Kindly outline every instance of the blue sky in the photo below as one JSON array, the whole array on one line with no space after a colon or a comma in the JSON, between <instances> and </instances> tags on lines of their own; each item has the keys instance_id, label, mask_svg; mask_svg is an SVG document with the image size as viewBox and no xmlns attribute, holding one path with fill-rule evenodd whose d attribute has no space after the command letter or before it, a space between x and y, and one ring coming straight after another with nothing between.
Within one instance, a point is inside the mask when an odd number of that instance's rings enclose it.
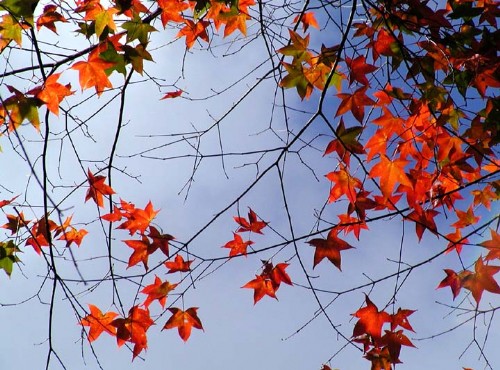
<instances>
[{"instance_id":1,"label":"blue sky","mask_svg":"<svg viewBox=\"0 0 500 370\"><path fill-rule=\"evenodd\" d=\"M133 362L130 350L116 347L115 339L105 334L90 346L78 323L79 319L60 289L56 296L53 333L54 348L68 369L174 369L178 370L221 369L318 369L333 356L330 367L342 369L368 369L370 365L361 352L340 338L323 315L317 315L318 308L291 244L284 248L212 264L202 278L174 306L198 307L205 331L194 330L187 344L182 341L174 330L160 331L170 314L163 312L148 333L149 349ZM154 63L146 62L146 74L135 77L127 93L122 135L114 162L113 187L119 197L143 207L151 200L160 212L154 223L182 243L192 238L203 226L241 194L276 158L279 153L257 154L202 158L188 192L185 186L192 174L195 158L171 158L193 153L198 142L188 133L209 128L271 68L269 62L234 85L248 70L268 59L264 44L259 38L236 53L241 43L217 45L221 38L215 39L211 53L197 48L185 54L183 39L170 43L176 31L162 31L159 22L152 40ZM364 304L365 292L380 309L388 304L396 286L394 278L338 296L332 292L343 292L399 270L397 264L402 239L402 262L413 265L441 251L446 243L427 233L418 244L413 224L394 219L372 223L359 241L349 236L345 239L356 248L342 253L342 273L325 260L312 270L314 249L303 240L295 244L316 288L331 292L318 292L318 296L334 324L349 338L355 322L351 315ZM468 322L458 329L433 340L418 340L447 330L467 320L472 315L447 307L466 299L464 292L453 303L448 289L435 289L444 276L442 268L459 268L459 260L451 254L402 276L395 306L388 306L388 312L399 307L417 310L409 319L416 332L407 334L419 349L403 348L398 369L435 368L449 369L478 368L478 350L472 346L467 351L475 324L480 342L487 331L488 321ZM43 369L47 355L48 316L51 282L43 279L47 273L44 261L27 246L12 277L0 276L0 315L4 330L0 369ZM71 107L70 129L83 120L84 126L71 132L82 168L64 134L64 116L59 120L50 117L54 138L49 149L50 177L56 186L51 196L62 200L72 186L84 182L86 169L102 169L115 134L119 99L110 99L117 92L112 90L75 107L82 99L75 70L62 73L66 82L71 82L76 93L62 107ZM271 78L262 82L219 124L220 132L214 128L200 138L199 152L205 155L220 154L221 146L227 154L281 147L287 136L287 126L295 134L311 115L288 110L286 124L280 94ZM237 228L232 216L246 216L249 206L270 225L264 236L252 235L255 249L268 247L291 237L276 166L249 192L188 246L192 253L209 259L228 255L223 247ZM284 189L295 236L308 235L315 227L317 212L324 207L331 183L323 176L334 169L337 162L321 154L329 139L323 136L300 150L300 157L291 152L283 165ZM91 281L107 274L105 234L96 219L96 206L91 202L84 203L85 187L71 194L61 206L65 216L73 214L74 220L90 232L74 255L88 286L80 282L67 282L78 302L86 309L88 302L113 312L111 283L93 286ZM39 211L41 193L30 172L30 168L2 137L0 162L9 175L1 182L14 194L27 193L25 214L32 219ZM254 306L252 290L240 288L260 272L261 259L291 263L288 272L296 286L281 285L277 301L266 296ZM155 274L174 283L180 280L181 274L166 275L160 267L144 279L119 280L118 288L126 310L144 298L137 290L153 282ZM127 277L143 273L142 264L126 269L130 249L120 241L130 239L126 232L113 230L116 273ZM28 153L40 175L40 137L27 127L22 131ZM313 111L316 106L315 96L308 102L301 102L294 91L285 91L287 107ZM60 274L69 279L80 279L67 250L59 258ZM500 355L493 350L500 337L496 330L490 330L485 350L494 369L500 362ZM331 222L348 206L345 200L326 206L321 216ZM328 132L318 119L302 137L307 141ZM24 67L29 53L19 54L13 49L10 63ZM184 90L183 98L159 101L163 94L178 88ZM85 44L64 32L64 45L76 49ZM498 298L486 292L481 306L498 305ZM162 256L151 256L150 268L162 262ZM39 36L53 41L51 31L41 30ZM152 315L161 314L159 303L151 304ZM111 80L117 88L124 80L119 74ZM53 357L51 369L62 368ZM6 55L1 56L2 69L6 67ZM194 277L207 265L196 268ZM85 91L82 96L90 97L93 91ZM178 299L174 292L167 302ZM258 31L255 23L248 33ZM316 30L312 36L325 37ZM225 91L207 100L216 91ZM335 108L326 108L332 117ZM2 199L13 195L1 192ZM14 78L4 83L18 83ZM300 142L291 149L302 148ZM173 242L172 250L181 245Z\"/></svg>"}]
</instances>

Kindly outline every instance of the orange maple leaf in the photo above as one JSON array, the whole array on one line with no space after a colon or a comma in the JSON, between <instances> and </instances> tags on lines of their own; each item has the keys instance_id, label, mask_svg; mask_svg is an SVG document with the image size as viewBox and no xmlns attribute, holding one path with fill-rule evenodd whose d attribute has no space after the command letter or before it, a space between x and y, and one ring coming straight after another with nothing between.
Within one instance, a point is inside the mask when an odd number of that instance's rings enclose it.
<instances>
[{"instance_id":1,"label":"orange maple leaf","mask_svg":"<svg viewBox=\"0 0 500 370\"><path fill-rule=\"evenodd\" d=\"M460 254L462 250L463 245L469 243L469 239L462 237L462 235L460 229L456 229L454 233L450 233L445 236L449 241L449 242L446 248L445 253L449 253L453 250L456 250L457 253Z\"/></svg>"},{"instance_id":2,"label":"orange maple leaf","mask_svg":"<svg viewBox=\"0 0 500 370\"><path fill-rule=\"evenodd\" d=\"M374 165L370 171L369 175L373 178L376 177L380 177L380 186L382 193L386 198L390 198L395 185L398 182L403 185L413 188L412 184L404 171L404 168L409 161L402 159L389 159L386 155L382 155L379 162Z\"/></svg>"},{"instance_id":3,"label":"orange maple leaf","mask_svg":"<svg viewBox=\"0 0 500 370\"><path fill-rule=\"evenodd\" d=\"M489 211L491 208L491 201L500 199L500 196L497 196L495 192L492 191L492 186L490 185L483 188L485 189L479 190L474 190L471 192L474 196L474 198L473 202L474 206L481 204L487 208Z\"/></svg>"},{"instance_id":4,"label":"orange maple leaf","mask_svg":"<svg viewBox=\"0 0 500 370\"><path fill-rule=\"evenodd\" d=\"M102 215L101 218L102 219L107 221L112 222L120 221L123 217L123 215L121 209L115 205L113 207L113 212L111 213Z\"/></svg>"},{"instance_id":5,"label":"orange maple leaf","mask_svg":"<svg viewBox=\"0 0 500 370\"><path fill-rule=\"evenodd\" d=\"M95 340L100 336L103 331L113 336L116 335L116 328L112 324L114 318L119 315L114 312L108 312L104 314L95 306L89 303L90 314L81 319L80 323L82 326L86 326L90 327L88 334L88 340L91 342Z\"/></svg>"},{"instance_id":6,"label":"orange maple leaf","mask_svg":"<svg viewBox=\"0 0 500 370\"><path fill-rule=\"evenodd\" d=\"M158 6L162 9L161 17L161 21L164 29L169 21L180 23L184 22L184 19L182 15L182 11L186 10L190 7L188 4L182 1L176 0L158 0Z\"/></svg>"},{"instance_id":7,"label":"orange maple leaf","mask_svg":"<svg viewBox=\"0 0 500 370\"><path fill-rule=\"evenodd\" d=\"M337 236L340 230L335 227L330 230L328 234L327 239L321 239L317 238L309 241L307 243L316 248L314 258L313 268L318 264L325 258L326 258L332 263L341 271L341 251L353 248L355 248L351 245Z\"/></svg>"},{"instance_id":8,"label":"orange maple leaf","mask_svg":"<svg viewBox=\"0 0 500 370\"><path fill-rule=\"evenodd\" d=\"M344 93L340 93L336 95L342 100L336 112L335 116L339 116L349 111L351 111L353 115L358 121L362 123L364 116L364 112L365 106L371 106L376 104L375 101L368 97L366 93L368 86L364 86L357 90L352 94Z\"/></svg>"},{"instance_id":9,"label":"orange maple leaf","mask_svg":"<svg viewBox=\"0 0 500 370\"><path fill-rule=\"evenodd\" d=\"M70 247L71 243L75 243L79 248L83 239L88 233L88 231L84 229L81 229L77 230L77 229L73 227L68 231L63 231L62 235L57 239L60 240L66 240L66 247Z\"/></svg>"},{"instance_id":10,"label":"orange maple leaf","mask_svg":"<svg viewBox=\"0 0 500 370\"><path fill-rule=\"evenodd\" d=\"M376 347L370 350L364 357L368 360L372 362L371 370L392 370L391 361L389 350L387 346L382 348Z\"/></svg>"},{"instance_id":11,"label":"orange maple leaf","mask_svg":"<svg viewBox=\"0 0 500 370\"><path fill-rule=\"evenodd\" d=\"M111 195L115 193L111 187L104 183L106 177L101 175L95 176L91 173L88 168L88 176L89 188L85 198L85 202L89 200L89 199L93 199L99 207L104 207L103 196L107 195Z\"/></svg>"},{"instance_id":12,"label":"orange maple leaf","mask_svg":"<svg viewBox=\"0 0 500 370\"><path fill-rule=\"evenodd\" d=\"M489 260L500 259L500 234L495 231L496 230L490 229L491 237L491 239L481 243L480 245L488 249L489 251L485 259L487 261Z\"/></svg>"},{"instance_id":13,"label":"orange maple leaf","mask_svg":"<svg viewBox=\"0 0 500 370\"><path fill-rule=\"evenodd\" d=\"M477 259L475 266L475 272L466 275L462 280L462 286L466 289L470 290L477 304L481 301L482 294L485 290L496 294L500 294L500 287L496 281L492 276L500 271L500 266L496 266L484 265L482 256Z\"/></svg>"},{"instance_id":14,"label":"orange maple leaf","mask_svg":"<svg viewBox=\"0 0 500 370\"><path fill-rule=\"evenodd\" d=\"M300 23L301 21L303 28L303 30L305 33L310 26L319 29L319 25L317 21L313 12L305 12L300 19ZM297 23L299 20L300 15L298 15L294 18L293 23Z\"/></svg>"},{"instance_id":15,"label":"orange maple leaf","mask_svg":"<svg viewBox=\"0 0 500 370\"><path fill-rule=\"evenodd\" d=\"M73 94L70 84L63 85L57 82L60 75L60 73L49 75L44 84L43 87L34 89L30 91L32 93L39 99L46 104L49 111L58 116L59 112L59 105L64 98Z\"/></svg>"},{"instance_id":16,"label":"orange maple leaf","mask_svg":"<svg viewBox=\"0 0 500 370\"><path fill-rule=\"evenodd\" d=\"M458 209L455 210L458 220L450 226L460 229L472 225L478 222L480 218L479 216L475 216L473 210L472 206L470 206L467 211L462 211Z\"/></svg>"},{"instance_id":17,"label":"orange maple leaf","mask_svg":"<svg viewBox=\"0 0 500 370\"><path fill-rule=\"evenodd\" d=\"M163 282L159 277L155 275L155 279L154 283L145 287L141 292L141 293L149 295L146 299L143 304L147 309L154 300L158 300L163 309L166 302L168 293L173 290L179 284L172 284L167 281Z\"/></svg>"},{"instance_id":18,"label":"orange maple leaf","mask_svg":"<svg viewBox=\"0 0 500 370\"><path fill-rule=\"evenodd\" d=\"M328 173L326 176L333 183L328 200L329 204L344 195L348 198L350 203L354 203L356 199L357 189L362 189L362 184L360 180L355 177L351 176L349 172L345 169L344 165L340 164L340 170Z\"/></svg>"},{"instance_id":19,"label":"orange maple leaf","mask_svg":"<svg viewBox=\"0 0 500 370\"><path fill-rule=\"evenodd\" d=\"M169 269L168 273L182 272L186 272L190 271L190 265L192 264L193 260L191 260L185 261L183 257L179 254L177 254L173 262L168 261L163 264Z\"/></svg>"},{"instance_id":20,"label":"orange maple leaf","mask_svg":"<svg viewBox=\"0 0 500 370\"><path fill-rule=\"evenodd\" d=\"M196 23L188 19L184 19L185 25L178 33L176 37L181 37L185 36L186 38L185 42L188 49L189 49L194 45L195 41L199 38L208 43L209 39L206 29L210 23L206 21L201 20Z\"/></svg>"},{"instance_id":21,"label":"orange maple leaf","mask_svg":"<svg viewBox=\"0 0 500 370\"><path fill-rule=\"evenodd\" d=\"M193 327L197 329L203 330L202 324L197 314L198 307L192 307L184 311L178 308L169 308L172 314L172 315L165 324L162 330L167 329L171 329L177 327L179 335L184 341L187 341L191 334L191 331Z\"/></svg>"},{"instance_id":22,"label":"orange maple leaf","mask_svg":"<svg viewBox=\"0 0 500 370\"><path fill-rule=\"evenodd\" d=\"M231 249L229 253L229 257L232 257L240 254L243 255L247 255L247 247L253 244L254 242L250 240L244 242L242 238L239 234L235 233L233 233L234 235L234 239L228 242L222 247Z\"/></svg>"},{"instance_id":23,"label":"orange maple leaf","mask_svg":"<svg viewBox=\"0 0 500 370\"><path fill-rule=\"evenodd\" d=\"M150 200L144 209L136 208L131 209L121 214L128 220L118 226L117 229L128 229L131 236L137 232L143 234L150 225L152 221L156 216L160 210L155 210Z\"/></svg>"},{"instance_id":24,"label":"orange maple leaf","mask_svg":"<svg viewBox=\"0 0 500 370\"><path fill-rule=\"evenodd\" d=\"M224 37L226 37L233 33L237 29L246 37L246 20L248 19L248 15L240 12L240 13L233 15L227 16L228 13L221 13L217 19L221 20L225 23L224 32Z\"/></svg>"},{"instance_id":25,"label":"orange maple leaf","mask_svg":"<svg viewBox=\"0 0 500 370\"><path fill-rule=\"evenodd\" d=\"M82 90L94 87L98 95L101 95L105 88L112 88L112 85L106 73L106 69L113 67L116 63L106 61L100 58L100 49L98 46L90 53L87 61L80 61L73 64L71 68L79 71L79 82Z\"/></svg>"}]
</instances>

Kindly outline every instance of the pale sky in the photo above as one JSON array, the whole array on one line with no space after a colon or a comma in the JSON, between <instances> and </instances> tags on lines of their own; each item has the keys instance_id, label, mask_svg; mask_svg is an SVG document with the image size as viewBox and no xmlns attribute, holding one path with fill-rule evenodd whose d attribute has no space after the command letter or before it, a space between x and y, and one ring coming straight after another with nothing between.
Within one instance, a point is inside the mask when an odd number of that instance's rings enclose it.
<instances>
[{"instance_id":1,"label":"pale sky","mask_svg":"<svg viewBox=\"0 0 500 370\"><path fill-rule=\"evenodd\" d=\"M132 353L125 346L118 348L114 337L104 334L90 346L68 301L58 289L54 314L53 347L68 370L109 369L230 370L280 369L295 370L318 369L333 356L329 366L343 370L369 369L370 363L362 357L362 352L339 337L322 314L316 315L318 307L291 244L282 250L274 249L260 254L234 258L227 263L215 262L184 296L184 308L197 307L205 332L194 329L187 343L182 342L175 329L160 331L171 313L163 312L156 301L149 307L157 322L148 332L148 349L132 362ZM118 145L112 184L117 196L143 208L149 200L160 212L154 224L184 243L245 190L276 159L279 152L241 156L206 157L199 163L187 195L185 186L196 164L194 158L169 158L194 153L193 146L199 144L186 133L206 129L223 116L271 66L267 62L233 86L250 68L256 68L267 59L264 42L257 40L239 51L240 42L232 45L215 38L212 53L197 46L186 54L183 39L170 44L175 31L163 31L158 21L151 43L154 62L145 62L146 75L136 75L128 91L121 139ZM364 304L365 292L380 309L387 305L396 288L394 278L341 295L335 301L335 292L347 290L398 271L397 262L403 238L402 263L415 264L443 250L447 244L427 232L419 244L412 224L396 219L369 224L370 231L362 232L360 242L350 236L345 239L356 248L342 252L342 272L325 260L312 270L314 249L302 239L295 245L317 289L322 304L340 332L349 339L356 320L350 315ZM387 307L387 312L401 308L417 310L409 319L416 333L405 332L417 348L403 347L397 370L483 368L476 346L468 347L476 325L479 343L483 341L489 321L468 322L458 329L431 340L418 340L439 334L467 320L472 314L446 307L468 299L463 291L454 303L449 289L435 289L444 276L442 268L460 268L459 259L450 254L400 277L399 284L404 281L395 305ZM10 278L0 273L0 316L3 328L0 369L44 369L47 356L48 318L51 281L44 281L46 263L29 247L22 247L21 262ZM51 196L59 200L75 185L84 181L86 168L96 171L109 154L118 118L118 98L110 102L95 118L91 115L116 93L110 91L71 110L81 121L90 118L85 129L72 131L72 139L84 168L79 166L72 147L63 138L64 116L50 118L54 137L49 150L50 177L57 186ZM214 128L201 138L199 150L203 155L229 153L278 148L287 137L280 90L275 99L275 81L271 78L261 83L220 124L220 132ZM327 127L318 119L291 150L297 150L312 140L311 146L301 149L299 157L291 152L283 165L284 189L295 236L307 235L315 228L316 215L326 202L331 183L323 176L334 169L337 162L321 154L330 139ZM269 226L262 235L251 235L257 250L291 238L277 168L271 169L254 188L189 245L191 253L207 258L228 256L228 250L222 248L238 228L232 216L246 216L250 206ZM107 254L103 231L96 219L96 205L91 202L84 203L86 187L75 191L62 205L65 217L73 214L73 220L90 231L74 255L81 273L88 284L68 282L68 286L83 308L95 303L103 312L112 309L112 287L108 281L94 288L91 281L107 273L107 260L93 257ZM0 157L4 174L2 182L12 193L1 191L1 200L22 193L34 207L41 205L41 191L30 174L29 166L12 150L7 136L0 139L3 152ZM260 273L261 260L271 258L274 263L287 262L294 287L283 284L277 292L278 301L266 296L254 306L252 290L240 288ZM316 107L317 94L308 102L301 102L295 91L285 91L287 106L307 111L303 113L288 109L288 127L294 134L302 127ZM142 264L126 269L126 262L132 250L120 241L132 238L125 232L116 229L113 234L116 273L125 276L143 274ZM117 282L126 311L146 297L137 293L139 278ZM22 128L27 150L40 175L40 137L29 127ZM493 368L500 366L500 355L494 348L500 341L494 321L484 349ZM80 279L67 251L59 258L60 274L69 279ZM337 214L345 211L347 200L325 206L322 218L335 223ZM71 82L76 94L67 101L72 105L82 100L76 71L65 71L63 81ZM152 284L155 274L174 283L182 279L179 273L169 275L160 267L143 279L142 286ZM498 306L498 296L485 292L480 307ZM182 98L159 100L165 93L179 89L185 90ZM24 67L28 60L12 52L11 64ZM67 46L76 47L76 39L61 26ZM149 259L151 269L164 260L159 251ZM55 39L49 30L42 30L39 35L49 41ZM475 252L464 251L462 259L474 261ZM119 88L124 78L115 74L113 84ZM23 209L28 219L40 209ZM322 40L328 37L312 29L312 36ZM6 69L6 55L1 55L0 69ZM53 356L50 369L62 368ZM148 76L164 81L160 89ZM177 290L168 298L167 305L176 299ZM195 270L194 277L206 267L206 263ZM11 77L4 84L20 83ZM332 117L336 108L325 108ZM209 99L204 98L221 91L225 92ZM248 33L257 31L254 23ZM1 87L2 98L8 93ZM183 307L179 300L173 306ZM76 127L70 118L69 127Z\"/></svg>"}]
</instances>

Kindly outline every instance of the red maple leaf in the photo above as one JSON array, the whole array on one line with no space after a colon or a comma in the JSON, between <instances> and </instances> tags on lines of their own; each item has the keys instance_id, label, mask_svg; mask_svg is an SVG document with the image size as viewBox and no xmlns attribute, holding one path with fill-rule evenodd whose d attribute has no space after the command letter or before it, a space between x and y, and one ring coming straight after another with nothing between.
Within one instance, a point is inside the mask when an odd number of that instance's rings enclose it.
<instances>
[{"instance_id":1,"label":"red maple leaf","mask_svg":"<svg viewBox=\"0 0 500 370\"><path fill-rule=\"evenodd\" d=\"M379 68L377 67L366 63L366 60L364 56L359 56L353 60L347 56L345 60L347 65L350 70L349 78L349 82L350 86L355 80L365 86L370 84L365 74L367 74L375 71Z\"/></svg>"},{"instance_id":2,"label":"red maple leaf","mask_svg":"<svg viewBox=\"0 0 500 370\"><path fill-rule=\"evenodd\" d=\"M222 247L231 249L229 253L229 257L232 257L240 254L243 255L247 255L247 247L253 244L254 242L250 240L246 241L243 241L242 237L238 234L237 233L233 233L234 235L234 239L228 242Z\"/></svg>"},{"instance_id":3,"label":"red maple leaf","mask_svg":"<svg viewBox=\"0 0 500 370\"><path fill-rule=\"evenodd\" d=\"M176 90L178 91L169 92L164 95L160 100L170 99L172 98L176 98L180 96L184 92L181 90Z\"/></svg>"},{"instance_id":4,"label":"red maple leaf","mask_svg":"<svg viewBox=\"0 0 500 370\"><path fill-rule=\"evenodd\" d=\"M193 260L191 260L185 261L183 257L179 254L177 254L173 262L168 261L163 264L169 269L168 273L182 272L186 272L190 271L190 265L192 264Z\"/></svg>"},{"instance_id":5,"label":"red maple leaf","mask_svg":"<svg viewBox=\"0 0 500 370\"><path fill-rule=\"evenodd\" d=\"M162 307L164 307L166 302L168 293L173 290L179 284L172 284L167 281L163 282L158 276L155 276L155 282L152 284L145 287L140 292L149 295L146 299L143 304L147 309L154 300L158 300Z\"/></svg>"},{"instance_id":6,"label":"red maple leaf","mask_svg":"<svg viewBox=\"0 0 500 370\"><path fill-rule=\"evenodd\" d=\"M255 279L252 280L246 283L242 288L254 289L254 304L255 304L266 295L271 297L277 299L275 292L277 288L276 287L271 280L264 277L260 275L256 275Z\"/></svg>"},{"instance_id":7,"label":"red maple leaf","mask_svg":"<svg viewBox=\"0 0 500 370\"><path fill-rule=\"evenodd\" d=\"M390 315L391 319L391 330L393 331L399 326L403 328L414 332L414 331L408 320L408 316L412 315L412 314L417 311L413 310L405 309L398 308L398 310L396 314L394 314Z\"/></svg>"},{"instance_id":8,"label":"red maple leaf","mask_svg":"<svg viewBox=\"0 0 500 370\"><path fill-rule=\"evenodd\" d=\"M475 86L482 98L484 98L486 93L487 87L496 88L500 87L500 82L497 76L498 76L497 67L492 67L494 68L485 69L475 75L471 85Z\"/></svg>"},{"instance_id":9,"label":"red maple leaf","mask_svg":"<svg viewBox=\"0 0 500 370\"><path fill-rule=\"evenodd\" d=\"M24 218L24 215L22 211L18 214L20 215L15 215L7 214L6 216L8 220L8 222L0 227L7 229L11 231L11 235L16 233L22 228L27 226L31 221Z\"/></svg>"},{"instance_id":10,"label":"red maple leaf","mask_svg":"<svg viewBox=\"0 0 500 370\"><path fill-rule=\"evenodd\" d=\"M52 4L44 6L43 13L39 17L36 22L37 30L39 30L42 26L46 27L52 31L57 34L56 28L55 26L55 22L68 22L57 10L57 6Z\"/></svg>"},{"instance_id":11,"label":"red maple leaf","mask_svg":"<svg viewBox=\"0 0 500 370\"><path fill-rule=\"evenodd\" d=\"M129 341L134 344L133 353L133 358L135 358L142 350L147 348L147 337L146 332L154 323L150 316L148 309L142 309L137 306L133 306L129 311L127 318L119 318L112 321L111 324L116 327L116 334L118 346L122 346L125 342Z\"/></svg>"},{"instance_id":12,"label":"red maple leaf","mask_svg":"<svg viewBox=\"0 0 500 370\"><path fill-rule=\"evenodd\" d=\"M434 221L434 217L440 213L432 209L424 209L416 203L414 209L410 214L408 214L407 218L415 222L416 229L416 233L420 242L423 234L426 229L437 235L437 227Z\"/></svg>"},{"instance_id":13,"label":"red maple leaf","mask_svg":"<svg viewBox=\"0 0 500 370\"><path fill-rule=\"evenodd\" d=\"M184 341L187 341L191 334L192 327L203 330L202 324L197 314L198 307L192 307L184 311L178 308L169 308L172 314L172 315L165 324L162 330L167 329L171 329L177 327L179 335Z\"/></svg>"},{"instance_id":14,"label":"red maple leaf","mask_svg":"<svg viewBox=\"0 0 500 370\"><path fill-rule=\"evenodd\" d=\"M100 336L102 332L106 332L112 336L116 335L116 328L111 323L118 314L114 312L108 312L104 314L95 306L89 303L90 314L81 319L80 323L82 326L86 326L90 327L88 334L88 338L90 342L94 341Z\"/></svg>"},{"instance_id":15,"label":"red maple leaf","mask_svg":"<svg viewBox=\"0 0 500 370\"><path fill-rule=\"evenodd\" d=\"M366 300L366 307L363 307L356 311L353 315L359 319L356 323L353 332L353 339L364 335L369 335L375 342L381 338L381 334L383 323L391 323L391 316L384 311L379 311L375 304L371 301L366 294L365 302Z\"/></svg>"},{"instance_id":16,"label":"red maple leaf","mask_svg":"<svg viewBox=\"0 0 500 370\"><path fill-rule=\"evenodd\" d=\"M91 173L88 168L88 176L89 188L85 198L85 202L89 200L89 199L93 199L99 207L104 207L103 200L103 196L107 195L111 195L115 193L111 187L104 183L106 177L101 175L95 176Z\"/></svg>"},{"instance_id":17,"label":"red maple leaf","mask_svg":"<svg viewBox=\"0 0 500 370\"><path fill-rule=\"evenodd\" d=\"M142 262L147 272L148 269L148 259L149 255L155 252L158 246L151 244L149 240L146 236L142 236L142 240L126 240L124 241L127 246L134 249L134 251L130 257L128 263L128 268L133 266L140 262Z\"/></svg>"},{"instance_id":18,"label":"red maple leaf","mask_svg":"<svg viewBox=\"0 0 500 370\"><path fill-rule=\"evenodd\" d=\"M158 248L168 257L169 255L169 243L170 241L175 239L172 235L168 234L161 234L158 230L158 229L153 226L149 226L149 232L148 237L152 239L152 244L156 247L154 248Z\"/></svg>"},{"instance_id":19,"label":"red maple leaf","mask_svg":"<svg viewBox=\"0 0 500 370\"><path fill-rule=\"evenodd\" d=\"M389 351L390 357L392 363L400 363L399 357L401 348L403 345L406 346L415 347L411 342L408 337L404 335L402 330L397 331L393 331L385 330L385 334L381 339L381 343L387 346Z\"/></svg>"},{"instance_id":20,"label":"red maple leaf","mask_svg":"<svg viewBox=\"0 0 500 370\"><path fill-rule=\"evenodd\" d=\"M277 265L272 268L270 274L269 275L272 282L275 287L275 291L277 290L282 282L289 285L293 285L291 279L285 270L289 265L290 264L284 263L278 263ZM271 266L272 267L272 264L270 264Z\"/></svg>"},{"instance_id":21,"label":"red maple leaf","mask_svg":"<svg viewBox=\"0 0 500 370\"><path fill-rule=\"evenodd\" d=\"M249 207L248 221L243 217L239 217L235 216L234 219L241 227L236 232L245 232L247 231L262 234L261 230L268 225L267 223L262 221L258 221L256 213Z\"/></svg>"},{"instance_id":22,"label":"red maple leaf","mask_svg":"<svg viewBox=\"0 0 500 370\"><path fill-rule=\"evenodd\" d=\"M342 117L335 132L336 139L332 140L327 146L325 150L324 155L330 154L335 151L338 155L341 160L349 167L350 161L350 154L364 154L365 151L362 145L358 142L357 138L361 133L363 131L363 127L359 126L350 127L346 129L344 122Z\"/></svg>"},{"instance_id":23,"label":"red maple leaf","mask_svg":"<svg viewBox=\"0 0 500 370\"><path fill-rule=\"evenodd\" d=\"M394 56L396 51L398 47L396 39L386 29L382 28L379 31L377 38L373 43L373 49L372 47L374 61L376 61L380 55L389 56Z\"/></svg>"},{"instance_id":24,"label":"red maple leaf","mask_svg":"<svg viewBox=\"0 0 500 370\"><path fill-rule=\"evenodd\" d=\"M8 200L1 200L0 203L0 209L7 205L11 204L19 195L18 195ZM1 119L1 111L2 107L0 105L0 121Z\"/></svg>"},{"instance_id":25,"label":"red maple leaf","mask_svg":"<svg viewBox=\"0 0 500 370\"><path fill-rule=\"evenodd\" d=\"M339 116L349 111L351 111L353 115L358 121L362 123L364 116L364 106L371 106L376 104L375 101L368 97L366 93L368 86L364 86L357 90L352 94L344 93L340 93L336 95L343 101L339 105L338 109L335 116Z\"/></svg>"},{"instance_id":26,"label":"red maple leaf","mask_svg":"<svg viewBox=\"0 0 500 370\"><path fill-rule=\"evenodd\" d=\"M338 215L339 223L338 227L339 231L344 231L344 235L349 234L347 233L353 232L356 238L359 240L360 233L361 229L369 230L365 221L361 221L360 219L344 214Z\"/></svg>"},{"instance_id":27,"label":"red maple leaf","mask_svg":"<svg viewBox=\"0 0 500 370\"><path fill-rule=\"evenodd\" d=\"M450 269L444 269L445 273L447 274L446 278L441 281L437 288L437 289L442 288L448 286L450 287L453 295L453 299L455 299L458 294L459 294L462 287L462 284L460 276L454 271Z\"/></svg>"},{"instance_id":28,"label":"red maple leaf","mask_svg":"<svg viewBox=\"0 0 500 370\"><path fill-rule=\"evenodd\" d=\"M307 243L316 248L314 258L313 268L318 264L325 258L326 258L332 263L341 271L341 251L353 248L352 246L345 241L341 239L337 236L340 231L339 229L334 227L330 231L326 239L319 239L319 238L311 240Z\"/></svg>"},{"instance_id":29,"label":"red maple leaf","mask_svg":"<svg viewBox=\"0 0 500 370\"><path fill-rule=\"evenodd\" d=\"M41 247L49 246L48 240L50 239L49 235L52 231L57 229L57 225L52 220L48 220L44 216L32 226L30 233L31 236L26 240L25 245L31 245L39 255L42 253Z\"/></svg>"}]
</instances>

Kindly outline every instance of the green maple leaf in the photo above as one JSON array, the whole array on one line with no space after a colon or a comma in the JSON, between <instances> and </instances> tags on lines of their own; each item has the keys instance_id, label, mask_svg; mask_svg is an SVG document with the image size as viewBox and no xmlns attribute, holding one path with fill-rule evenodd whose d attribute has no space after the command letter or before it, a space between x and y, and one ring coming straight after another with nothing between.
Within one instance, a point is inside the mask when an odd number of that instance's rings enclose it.
<instances>
[{"instance_id":1,"label":"green maple leaf","mask_svg":"<svg viewBox=\"0 0 500 370\"><path fill-rule=\"evenodd\" d=\"M31 25L34 25L33 14L35 9L38 3L38 0L2 0L0 3L0 7L6 10L15 18L19 20L23 19L25 21Z\"/></svg>"},{"instance_id":2,"label":"green maple leaf","mask_svg":"<svg viewBox=\"0 0 500 370\"><path fill-rule=\"evenodd\" d=\"M125 22L121 27L127 31L126 37L127 43L132 41L138 39L141 44L147 44L148 42L149 33L158 31L154 27L147 23L143 23L139 16L135 16L133 20Z\"/></svg>"},{"instance_id":3,"label":"green maple leaf","mask_svg":"<svg viewBox=\"0 0 500 370\"><path fill-rule=\"evenodd\" d=\"M10 278L12 272L14 263L20 262L20 259L15 254L20 251L16 245L10 240L8 242L0 243L0 269L4 269L4 270Z\"/></svg>"}]
</instances>

